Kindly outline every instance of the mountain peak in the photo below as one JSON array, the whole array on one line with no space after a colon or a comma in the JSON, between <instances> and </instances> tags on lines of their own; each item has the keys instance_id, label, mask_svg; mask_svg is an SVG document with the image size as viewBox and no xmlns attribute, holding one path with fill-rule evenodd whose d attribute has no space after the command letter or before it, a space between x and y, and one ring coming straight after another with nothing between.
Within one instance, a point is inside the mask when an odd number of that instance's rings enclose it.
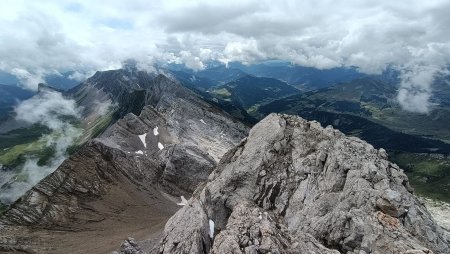
<instances>
[{"instance_id":1,"label":"mountain peak","mask_svg":"<svg viewBox=\"0 0 450 254\"><path fill-rule=\"evenodd\" d=\"M38 86L38 93L41 93L45 91L51 91L62 92L62 91L58 89L47 84L41 83L39 83Z\"/></svg>"},{"instance_id":2,"label":"mountain peak","mask_svg":"<svg viewBox=\"0 0 450 254\"><path fill-rule=\"evenodd\" d=\"M347 137L342 133L331 128L322 128L318 122L310 122L295 116L272 114L253 127L247 139L226 154L210 177L207 183L197 189L188 203L171 218L166 226L161 247L162 253L228 253L233 250L240 250L279 253L408 253L417 250L426 252L449 253L450 247L441 230L435 223L422 203L413 195L406 176L398 166L388 161L386 151L374 149L371 145L357 138Z\"/></svg>"}]
</instances>

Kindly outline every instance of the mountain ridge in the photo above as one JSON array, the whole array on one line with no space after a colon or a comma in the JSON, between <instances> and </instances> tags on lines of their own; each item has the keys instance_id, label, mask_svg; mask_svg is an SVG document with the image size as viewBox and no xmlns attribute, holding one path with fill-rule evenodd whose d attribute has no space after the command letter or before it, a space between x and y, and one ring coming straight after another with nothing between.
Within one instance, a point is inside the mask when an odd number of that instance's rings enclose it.
<instances>
[{"instance_id":1,"label":"mountain ridge","mask_svg":"<svg viewBox=\"0 0 450 254\"><path fill-rule=\"evenodd\" d=\"M1 217L0 250L6 251L10 250L52 253L74 252L73 245L79 246L78 252L100 252L113 251L116 247L111 242L119 243L130 234L137 233L140 238L149 237L142 227L147 225L157 237L166 221L176 210L177 197L184 195L188 197L199 183L207 178L209 173L223 154L246 135L247 128L226 113L205 102L186 88L165 77L157 76L143 91L143 102L129 101L137 105L145 104L138 116L128 111L127 105L120 111L126 115L109 127L97 138L87 143L53 172L8 208ZM77 92L98 91L96 84L90 80ZM103 100L115 100L114 96L99 92L91 94ZM122 84L118 84L116 98L129 98L126 91L120 89ZM15 243L9 240L13 236L17 239ZM63 230L66 234L59 234L58 230ZM97 236L101 231L102 237ZM145 215L152 215L141 219Z\"/></svg>"},{"instance_id":2,"label":"mountain ridge","mask_svg":"<svg viewBox=\"0 0 450 254\"><path fill-rule=\"evenodd\" d=\"M402 109L397 100L397 88L390 84L385 83L371 77L366 77L344 83L340 83L330 87L306 92L301 94L279 99L262 106L265 112L269 112L273 108L272 112L280 112L293 114L296 111L326 111L332 113L343 113L366 118L366 119L391 129L398 132L440 140L448 143L450 134L445 126L450 124L449 120L443 116L450 112L450 108L444 104L440 106L434 106L428 114L419 114L406 111ZM284 108L276 108L282 106Z\"/></svg>"}]
</instances>

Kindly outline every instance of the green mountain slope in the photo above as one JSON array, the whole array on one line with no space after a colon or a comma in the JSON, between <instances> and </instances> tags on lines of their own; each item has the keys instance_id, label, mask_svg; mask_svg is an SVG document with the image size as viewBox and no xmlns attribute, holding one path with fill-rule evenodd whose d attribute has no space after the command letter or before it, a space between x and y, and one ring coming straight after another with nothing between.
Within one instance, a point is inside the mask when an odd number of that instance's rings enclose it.
<instances>
[{"instance_id":1,"label":"green mountain slope","mask_svg":"<svg viewBox=\"0 0 450 254\"><path fill-rule=\"evenodd\" d=\"M368 78L354 80L354 81L340 84L327 88L313 91L279 100L267 105L263 111L267 111L274 110L278 112L301 110L312 110L337 113L343 113L362 117L371 121L382 125L390 129L403 133L441 140L445 142L450 142L450 116L450 106L443 104L435 105L432 109L429 114L421 114L413 113L402 110L396 99L397 90L393 86Z\"/></svg>"}]
</instances>

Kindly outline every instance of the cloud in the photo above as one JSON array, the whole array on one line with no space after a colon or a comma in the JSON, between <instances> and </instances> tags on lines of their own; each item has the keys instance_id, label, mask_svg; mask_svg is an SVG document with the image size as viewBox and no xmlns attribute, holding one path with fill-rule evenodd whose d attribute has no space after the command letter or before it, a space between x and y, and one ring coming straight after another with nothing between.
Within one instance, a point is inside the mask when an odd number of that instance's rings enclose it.
<instances>
[{"instance_id":1,"label":"cloud","mask_svg":"<svg viewBox=\"0 0 450 254\"><path fill-rule=\"evenodd\" d=\"M110 100L109 100L102 102L98 101L94 101L94 112L96 112L96 114L100 116L104 116L105 115L111 111L111 108L118 107L118 104L112 104Z\"/></svg>"},{"instance_id":2,"label":"cloud","mask_svg":"<svg viewBox=\"0 0 450 254\"><path fill-rule=\"evenodd\" d=\"M43 83L44 83L44 81L41 74L33 74L24 69L18 68L15 68L11 69L10 74L12 74L16 76L16 77L21 83L24 87L33 90L36 86L36 84Z\"/></svg>"},{"instance_id":3,"label":"cloud","mask_svg":"<svg viewBox=\"0 0 450 254\"><path fill-rule=\"evenodd\" d=\"M81 79L93 71L118 68L125 59L135 59L143 66L150 66L154 63L184 63L187 67L197 70L204 69L208 61L239 61L247 63L269 59L285 60L300 65L323 69L344 66L356 66L360 71L373 74L381 72L390 65L405 74L400 85L399 102L408 110L423 112L429 111L429 101L432 96L432 78L419 89L410 89L418 86L411 76L420 72L410 70L435 66L439 69L448 65L450 57L450 19L446 11L450 8L450 3L445 0L418 1L358 0L337 1L323 0L296 1L282 0L275 3L267 0L253 1L232 0L226 1L148 1L142 0L126 1L112 0L106 5L100 1L43 1L35 2L16 0L0 9L0 69L17 75L25 87L36 89L36 82L49 73L72 71L82 74L73 78ZM427 109L420 107L412 107L410 102L418 98L423 99Z\"/></svg>"},{"instance_id":4,"label":"cloud","mask_svg":"<svg viewBox=\"0 0 450 254\"><path fill-rule=\"evenodd\" d=\"M9 203L13 202L41 180L43 178L55 170L67 157L67 149L74 144L77 138L81 136L82 130L77 128L67 120L69 117L76 119L80 117L81 108L78 109L74 100L64 98L61 93L55 91L44 89L33 97L20 103L15 109L16 115L16 119L32 124L40 124L45 126L52 130L51 134L42 136L38 142L42 144L46 147L52 149L53 153L45 165L39 165L39 159L34 156L28 156L19 173L21 180L10 181L5 188L4 185L0 193L0 201L4 203ZM107 104L98 104L98 110L103 111Z\"/></svg>"},{"instance_id":5,"label":"cloud","mask_svg":"<svg viewBox=\"0 0 450 254\"><path fill-rule=\"evenodd\" d=\"M17 120L21 120L32 124L39 123L55 131L61 131L65 129L69 123L61 119L62 116L80 117L80 110L78 109L74 100L64 98L60 92L45 89L33 97L20 103L15 109L16 117Z\"/></svg>"},{"instance_id":6,"label":"cloud","mask_svg":"<svg viewBox=\"0 0 450 254\"><path fill-rule=\"evenodd\" d=\"M413 112L424 113L428 113L430 108L431 86L434 80L434 78L439 71L439 67L433 66L412 66L414 67L404 70L401 74L401 83L397 98L399 102L405 109Z\"/></svg>"},{"instance_id":7,"label":"cloud","mask_svg":"<svg viewBox=\"0 0 450 254\"><path fill-rule=\"evenodd\" d=\"M81 82L85 80L95 74L95 71L91 71L83 72L83 73L78 71L74 71L73 73L68 76L69 79Z\"/></svg>"}]
</instances>

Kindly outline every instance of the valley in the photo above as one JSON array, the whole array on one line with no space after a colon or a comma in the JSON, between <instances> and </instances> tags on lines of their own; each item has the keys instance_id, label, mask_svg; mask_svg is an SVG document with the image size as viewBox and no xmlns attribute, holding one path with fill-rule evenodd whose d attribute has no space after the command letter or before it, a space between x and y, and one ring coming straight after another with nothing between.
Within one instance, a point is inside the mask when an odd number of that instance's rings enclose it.
<instances>
[{"instance_id":1,"label":"valley","mask_svg":"<svg viewBox=\"0 0 450 254\"><path fill-rule=\"evenodd\" d=\"M411 132L403 131L401 125L390 129L391 123L402 120L409 123L417 121L400 112L395 102L395 88L370 78L357 79L347 83L339 83L317 90L301 91L285 82L274 79L239 74L233 69L220 80L211 81L205 74L201 83L179 71L168 76L140 71L131 65L119 70L100 72L62 95L68 100L73 100L80 113L80 117L58 116L80 133L64 151L64 158L57 164L51 164L57 153L47 140L57 140L64 135L39 123L12 130L2 135L2 150L0 157L2 167L2 191L13 190L30 176L20 170L26 161L35 158L38 166L53 167L37 184L24 189L24 195L17 199L7 199L0 207L3 234L21 236L19 244L12 244L0 233L0 250L49 252L72 252L77 245L77 254L89 251L104 253L125 248L142 248L151 253L159 247L171 254L175 250L159 245L161 240L178 242L200 236L206 245L198 248L220 248L199 235L191 233L181 240L166 230L171 226L176 234L184 234L192 225L181 228L171 222L179 219L177 213L191 213L177 205L181 196L192 197L189 202L202 197L198 192L220 173L226 163L234 163L230 156L240 156L242 143L249 142L255 147L261 144L243 139L257 120L274 118L274 112L300 116L306 120L294 120L284 115L276 121L262 120L275 127L277 122L288 121L284 136L292 135L300 121L310 120L308 126L332 126L350 136L356 136L370 143L365 149L375 149L377 155L397 163L391 170L404 169L410 180L402 183L403 191L414 193L433 203L433 214L445 223L445 219L439 217L445 206L443 202L449 202L450 144L445 142L445 136L436 132L429 136L422 135L431 124L445 124L440 117ZM332 244L316 235L314 239L302 234L295 236L314 243L324 253ZM274 199L266 197L260 205L263 209L281 209L277 216L287 216L278 203L272 204ZM256 148L283 154L285 150L274 144L274 148ZM288 187L269 190L275 195L288 191ZM229 182L237 188L245 183L233 178ZM271 131L264 127L264 131L253 131L267 138ZM221 211L214 220L220 228ZM327 127L325 133L341 136ZM288 163L286 159L275 159L274 163ZM271 155L264 155L261 161L269 160ZM211 73L224 72L228 69L217 69ZM176 248L197 247L183 244ZM340 248L355 248L343 244Z\"/></svg>"},{"instance_id":2,"label":"valley","mask_svg":"<svg viewBox=\"0 0 450 254\"><path fill-rule=\"evenodd\" d=\"M0 254L299 254L450 254L450 25L448 0L413 1L246 0L140 1L0 1Z\"/></svg>"}]
</instances>

